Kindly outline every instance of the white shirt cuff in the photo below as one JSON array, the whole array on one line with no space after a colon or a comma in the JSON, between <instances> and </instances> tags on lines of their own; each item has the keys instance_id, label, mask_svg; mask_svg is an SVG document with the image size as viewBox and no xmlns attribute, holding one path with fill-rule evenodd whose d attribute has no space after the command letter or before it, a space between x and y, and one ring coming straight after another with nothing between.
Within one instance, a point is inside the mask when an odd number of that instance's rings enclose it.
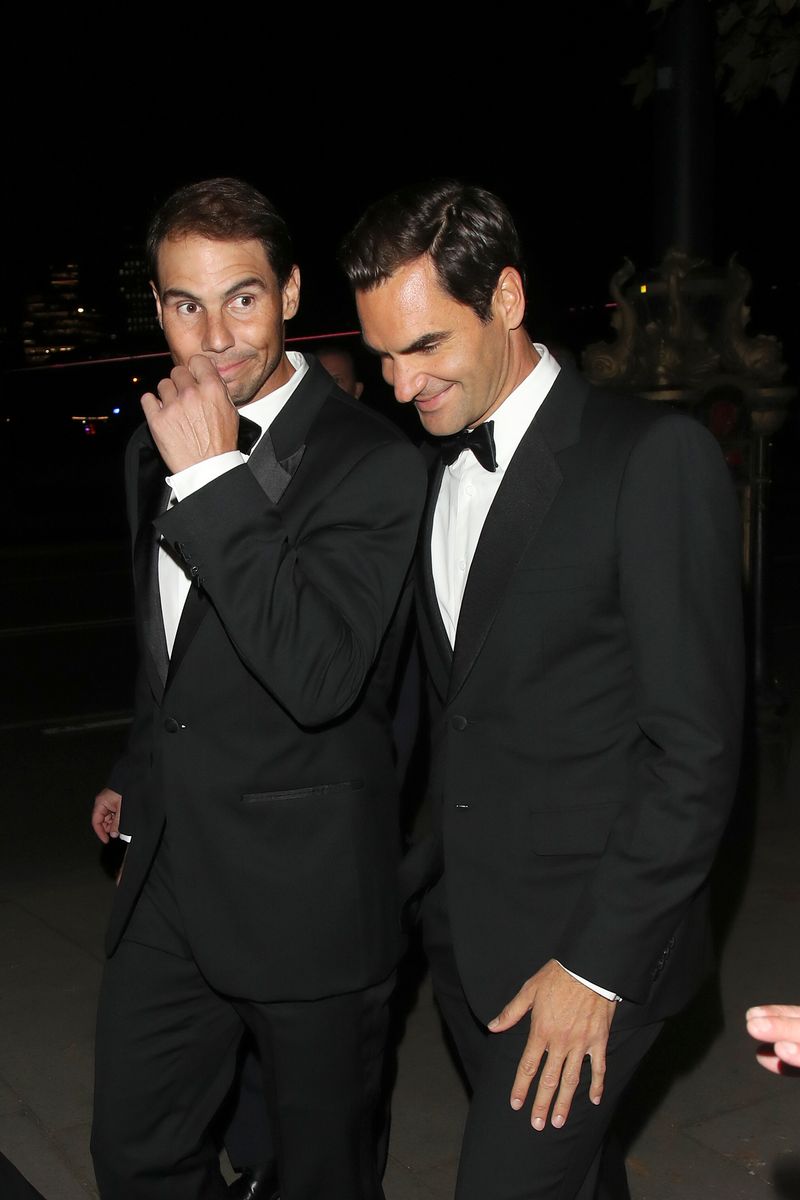
<instances>
[{"instance_id":1,"label":"white shirt cuff","mask_svg":"<svg viewBox=\"0 0 800 1200\"><path fill-rule=\"evenodd\" d=\"M123 841L127 843L130 843L132 836L121 832L119 832L118 835L119 840Z\"/></svg>"},{"instance_id":2,"label":"white shirt cuff","mask_svg":"<svg viewBox=\"0 0 800 1200\"><path fill-rule=\"evenodd\" d=\"M166 476L166 482L172 489L178 503L218 477L246 461L238 449L217 455L194 464L171 476Z\"/></svg>"},{"instance_id":3,"label":"white shirt cuff","mask_svg":"<svg viewBox=\"0 0 800 1200\"><path fill-rule=\"evenodd\" d=\"M608 1000L618 1002L623 998L613 992L603 988L576 974L564 966L564 964L559 962L558 965L562 967L568 974L591 990Z\"/></svg>"}]
</instances>

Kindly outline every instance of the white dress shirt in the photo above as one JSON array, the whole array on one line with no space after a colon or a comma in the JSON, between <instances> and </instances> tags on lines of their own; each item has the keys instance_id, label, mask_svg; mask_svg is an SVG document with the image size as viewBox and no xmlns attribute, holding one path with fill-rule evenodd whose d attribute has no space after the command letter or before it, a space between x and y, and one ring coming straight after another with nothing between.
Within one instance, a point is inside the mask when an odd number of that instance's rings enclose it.
<instances>
[{"instance_id":1,"label":"white dress shirt","mask_svg":"<svg viewBox=\"0 0 800 1200\"><path fill-rule=\"evenodd\" d=\"M463 450L455 461L444 469L433 520L431 543L432 572L439 609L452 648L455 644L459 615L470 568L485 520L515 452L558 375L560 366L544 346L534 343L540 359L532 371L509 395L491 416L498 469L491 473L482 467L470 449ZM569 974L608 1000L620 999L615 994L584 979L565 967Z\"/></svg>"}]
</instances>

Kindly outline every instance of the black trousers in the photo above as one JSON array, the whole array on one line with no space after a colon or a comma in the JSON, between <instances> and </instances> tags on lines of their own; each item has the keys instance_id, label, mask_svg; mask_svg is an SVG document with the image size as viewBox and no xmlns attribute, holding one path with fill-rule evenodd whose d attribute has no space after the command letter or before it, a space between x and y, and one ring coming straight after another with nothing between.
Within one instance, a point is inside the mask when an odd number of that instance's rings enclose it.
<instances>
[{"instance_id":1,"label":"black trousers","mask_svg":"<svg viewBox=\"0 0 800 1200\"><path fill-rule=\"evenodd\" d=\"M539 1077L533 1079L525 1106L517 1113L509 1107L511 1088L529 1029L527 1017L507 1033L490 1035L471 1010L462 988L453 951L442 880L426 898L423 907L423 933L436 997L457 1049L472 1092L459 1165L455 1200L624 1200L628 1195L623 1158L614 1145L606 1144L606 1137L617 1103L640 1062L659 1034L664 1022L610 1033L607 1051L607 1070L604 1093L600 1106L589 1102L590 1066L586 1060L566 1124L560 1130L547 1123L541 1132L531 1129L530 1112Z\"/></svg>"},{"instance_id":2,"label":"black trousers","mask_svg":"<svg viewBox=\"0 0 800 1200\"><path fill-rule=\"evenodd\" d=\"M97 1023L95 1101L92 1150L102 1200L211 1200L227 1196L209 1126L232 1084L238 1045L246 1028L257 1043L282 1200L383 1200L375 1156L375 1127L392 979L363 991L307 1002L258 1003L222 995L208 985L191 955L170 883L168 847L162 843L123 940L105 967Z\"/></svg>"}]
</instances>

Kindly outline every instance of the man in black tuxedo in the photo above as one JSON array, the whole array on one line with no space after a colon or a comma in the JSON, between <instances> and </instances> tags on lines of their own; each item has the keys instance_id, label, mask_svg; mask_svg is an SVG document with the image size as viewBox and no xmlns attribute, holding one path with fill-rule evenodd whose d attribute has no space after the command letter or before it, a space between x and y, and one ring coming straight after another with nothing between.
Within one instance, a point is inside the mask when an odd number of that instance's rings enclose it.
<instances>
[{"instance_id":1,"label":"man in black tuxedo","mask_svg":"<svg viewBox=\"0 0 800 1200\"><path fill-rule=\"evenodd\" d=\"M442 459L433 471L418 560L418 617L434 712L432 782L435 830L406 864L415 886L434 884L423 904L424 930L437 997L458 1046L473 1092L460 1162L457 1200L588 1197L627 1194L623 1162L609 1151L605 1136L619 1095L667 1017L687 1002L709 965L706 881L736 785L742 700L739 522L733 493L719 449L704 427L673 411L595 390L525 333L524 277L516 229L502 201L481 189L447 181L410 189L373 204L345 242L341 259L355 291L365 342L382 360L384 376L401 403L413 403L427 432L440 440Z\"/></svg>"},{"instance_id":2,"label":"man in black tuxedo","mask_svg":"<svg viewBox=\"0 0 800 1200\"><path fill-rule=\"evenodd\" d=\"M92 825L103 840L120 829L131 838L110 923L98 1019L93 1155L101 1194L109 1200L190 1200L227 1195L207 1128L232 1082L237 1045L246 1027L258 1043L283 1200L377 1200L382 1194L375 1161L374 1132L388 999L399 948L396 789L388 707L406 601L406 579L424 498L424 471L417 452L395 430L343 393L317 363L284 351L284 323L298 309L299 277L285 224L265 198L240 180L219 179L190 186L170 197L153 220L148 239L156 307L176 367L142 403L146 420L126 450L126 487L133 542L140 662L133 729L126 754L95 801Z\"/></svg>"}]
</instances>

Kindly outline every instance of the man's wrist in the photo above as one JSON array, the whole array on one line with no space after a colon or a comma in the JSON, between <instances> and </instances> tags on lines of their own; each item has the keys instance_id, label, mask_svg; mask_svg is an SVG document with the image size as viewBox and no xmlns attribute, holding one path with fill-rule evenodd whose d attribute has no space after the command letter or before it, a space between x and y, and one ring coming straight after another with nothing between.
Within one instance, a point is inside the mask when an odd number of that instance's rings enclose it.
<instances>
[{"instance_id":1,"label":"man's wrist","mask_svg":"<svg viewBox=\"0 0 800 1200\"><path fill-rule=\"evenodd\" d=\"M604 988L578 975L572 971L562 963L557 960L555 960L571 977L601 996L610 1001L620 1002L623 998L614 992Z\"/></svg>"},{"instance_id":2,"label":"man's wrist","mask_svg":"<svg viewBox=\"0 0 800 1200\"><path fill-rule=\"evenodd\" d=\"M239 450L233 450L202 460L171 475L166 477L166 482L172 489L178 503L218 477L240 465L245 461Z\"/></svg>"}]
</instances>

